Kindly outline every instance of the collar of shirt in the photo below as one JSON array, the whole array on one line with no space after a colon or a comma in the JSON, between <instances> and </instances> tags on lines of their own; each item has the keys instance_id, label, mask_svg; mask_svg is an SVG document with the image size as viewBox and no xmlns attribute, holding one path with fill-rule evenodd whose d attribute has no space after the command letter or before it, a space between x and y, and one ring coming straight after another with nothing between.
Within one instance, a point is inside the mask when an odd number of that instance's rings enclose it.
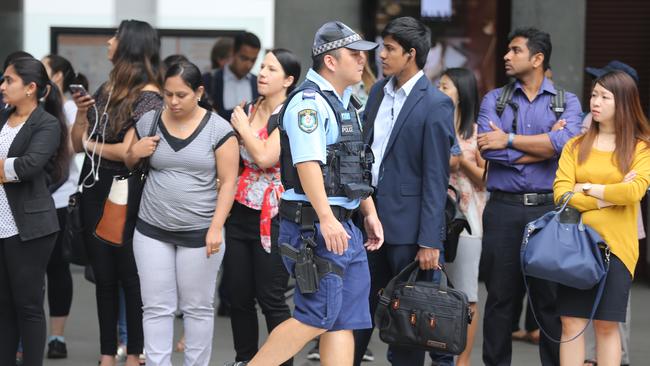
<instances>
[{"instance_id":1,"label":"collar of shirt","mask_svg":"<svg viewBox=\"0 0 650 366\"><path fill-rule=\"evenodd\" d=\"M336 96L342 104L346 110L352 94L352 86L345 87L342 98L338 94L330 82L324 78L314 70L310 68L306 76L306 80L307 79L317 84L322 91L332 91Z\"/></svg>"},{"instance_id":2,"label":"collar of shirt","mask_svg":"<svg viewBox=\"0 0 650 366\"><path fill-rule=\"evenodd\" d=\"M550 80L545 77L544 78L540 87L537 94L538 96L545 92L547 92L553 95L555 95L557 92L553 84ZM515 83L515 90L519 90L524 93L523 87L520 81L518 79Z\"/></svg>"},{"instance_id":3,"label":"collar of shirt","mask_svg":"<svg viewBox=\"0 0 650 366\"><path fill-rule=\"evenodd\" d=\"M249 78L250 73L245 75L244 77L240 79L234 74L230 68L230 63L223 68L223 72L224 80L231 80L235 81L248 80Z\"/></svg>"},{"instance_id":4,"label":"collar of shirt","mask_svg":"<svg viewBox=\"0 0 650 366\"><path fill-rule=\"evenodd\" d=\"M412 77L408 81L402 85L400 89L396 91L395 86L396 79L393 75L389 81L384 87L384 92L392 97L393 97L402 90L407 98L413 88L417 82L424 74L422 70L420 70Z\"/></svg>"}]
</instances>

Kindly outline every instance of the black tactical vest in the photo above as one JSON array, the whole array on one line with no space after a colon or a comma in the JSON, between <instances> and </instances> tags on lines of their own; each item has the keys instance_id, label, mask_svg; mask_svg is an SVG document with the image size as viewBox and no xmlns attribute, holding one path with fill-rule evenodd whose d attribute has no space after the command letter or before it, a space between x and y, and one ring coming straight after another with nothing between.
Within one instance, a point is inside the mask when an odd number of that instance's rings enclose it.
<instances>
[{"instance_id":1,"label":"black tactical vest","mask_svg":"<svg viewBox=\"0 0 650 366\"><path fill-rule=\"evenodd\" d=\"M279 127L281 135L281 155L280 159L282 183L286 190L293 189L299 194L305 194L292 160L289 138L283 125L283 119L286 107L294 96L303 91L308 91L303 94L303 99L313 97L314 93L320 94L326 101L335 114L339 131L339 137L337 142L326 147L327 152L326 165L321 165L327 197L342 196L351 199L366 198L372 194L373 190L371 186L371 168L374 158L370 147L364 144L356 109L353 102L349 103L348 109L344 109L333 91L321 91L317 84L309 80L305 80L298 88L289 95L284 106L279 114Z\"/></svg>"}]
</instances>

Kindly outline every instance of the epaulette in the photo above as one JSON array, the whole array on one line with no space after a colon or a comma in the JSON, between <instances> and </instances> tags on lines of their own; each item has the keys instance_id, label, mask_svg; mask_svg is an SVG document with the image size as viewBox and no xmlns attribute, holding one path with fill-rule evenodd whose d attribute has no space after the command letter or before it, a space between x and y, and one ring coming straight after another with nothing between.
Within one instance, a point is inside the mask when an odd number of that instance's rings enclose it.
<instances>
[{"instance_id":1,"label":"epaulette","mask_svg":"<svg viewBox=\"0 0 650 366\"><path fill-rule=\"evenodd\" d=\"M302 92L302 100L310 99L315 100L316 96L316 91L312 89L304 89Z\"/></svg>"}]
</instances>

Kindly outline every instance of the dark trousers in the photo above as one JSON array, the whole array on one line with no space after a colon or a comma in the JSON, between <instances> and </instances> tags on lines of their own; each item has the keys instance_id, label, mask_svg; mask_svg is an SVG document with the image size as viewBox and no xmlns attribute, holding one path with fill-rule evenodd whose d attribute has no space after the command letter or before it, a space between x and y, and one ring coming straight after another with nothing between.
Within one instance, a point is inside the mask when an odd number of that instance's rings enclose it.
<instances>
[{"instance_id":1,"label":"dark trousers","mask_svg":"<svg viewBox=\"0 0 650 366\"><path fill-rule=\"evenodd\" d=\"M520 249L525 225L553 209L553 205L528 206L491 199L487 203L483 216L483 231L482 266L485 270L485 277L488 293L484 313L483 344L483 360L486 365L511 365L512 345L511 335L516 303L521 301L520 292L523 285L520 262ZM559 339L561 332L561 323L555 309L556 293L556 284L546 281L529 278L530 293L538 319L546 331L553 337ZM542 334L540 338L539 351L542 365L559 365L559 345L551 341Z\"/></svg>"},{"instance_id":2,"label":"dark trousers","mask_svg":"<svg viewBox=\"0 0 650 366\"><path fill-rule=\"evenodd\" d=\"M373 316L373 328L374 326L374 315L378 302L378 292L387 285L390 280L409 264L414 261L416 255L419 249L419 245L392 245L385 243L378 251L368 252L368 261L370 269L371 281L371 286L369 299L370 305L370 311ZM424 364L425 352L409 348L389 346L388 355L391 364L397 366L415 366ZM360 365L364 353L370 340L374 328L354 331L355 345L355 349L354 366ZM432 278L433 272L428 270L424 275Z\"/></svg>"},{"instance_id":3,"label":"dark trousers","mask_svg":"<svg viewBox=\"0 0 650 366\"><path fill-rule=\"evenodd\" d=\"M14 365L19 338L22 338L24 366L42 366L46 335L46 324L43 306L44 296L44 282L46 267L56 239L56 233L47 236L24 242L20 240L18 235L0 240L0 365Z\"/></svg>"},{"instance_id":4,"label":"dark trousers","mask_svg":"<svg viewBox=\"0 0 650 366\"><path fill-rule=\"evenodd\" d=\"M117 351L117 325L119 305L119 297L118 290L121 285L125 297L128 340L127 345L128 354L141 354L143 349L142 304L139 279L131 242L121 247L115 247L98 240L93 234L112 183L112 177L123 172L104 169L100 169L99 179L94 186L83 191L82 204L85 230L84 239L90 263L95 277L97 310L99 322L100 338L100 351L102 355L115 355ZM86 160L82 175L86 174L88 162Z\"/></svg>"},{"instance_id":5,"label":"dark trousers","mask_svg":"<svg viewBox=\"0 0 650 366\"><path fill-rule=\"evenodd\" d=\"M516 295L515 310L514 308L513 318L512 333L521 329L520 324L520 320L522 313L525 308L524 323L524 327L523 329L527 332L531 332L537 330L538 326L534 319L530 305L528 304L528 300L526 295L525 288L522 286L520 293Z\"/></svg>"},{"instance_id":6,"label":"dark trousers","mask_svg":"<svg viewBox=\"0 0 650 366\"><path fill-rule=\"evenodd\" d=\"M285 293L287 289L289 276L282 262L278 248L278 239L279 227L277 219L272 220L271 241L271 253L267 253L261 245L259 227L260 211L251 209L236 202L226 225L226 249L223 264L225 286L230 298L231 308L231 323L237 362L251 360L258 350L259 336L257 313L255 305L256 299L265 317L267 328L269 333L278 325L291 317L290 309L285 300ZM292 365L292 359L282 365Z\"/></svg>"},{"instance_id":7,"label":"dark trousers","mask_svg":"<svg viewBox=\"0 0 650 366\"><path fill-rule=\"evenodd\" d=\"M69 263L63 259L62 242L63 235L58 235L56 242L47 266L47 291L50 317L61 317L69 315L73 293L73 283ZM59 227L63 230L65 226L66 214L67 208L61 208L56 210L59 221Z\"/></svg>"}]
</instances>

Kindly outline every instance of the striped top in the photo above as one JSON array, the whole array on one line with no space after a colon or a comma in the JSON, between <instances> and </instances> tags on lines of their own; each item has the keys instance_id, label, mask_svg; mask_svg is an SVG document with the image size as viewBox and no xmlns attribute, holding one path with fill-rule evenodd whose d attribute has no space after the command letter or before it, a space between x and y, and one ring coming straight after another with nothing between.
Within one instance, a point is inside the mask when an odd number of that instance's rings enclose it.
<instances>
[{"instance_id":1,"label":"striped top","mask_svg":"<svg viewBox=\"0 0 650 366\"><path fill-rule=\"evenodd\" d=\"M155 151L151 157L149 174L143 190L137 227L141 233L168 243L184 246L195 247L205 246L205 237L215 211L217 196L217 172L215 152L234 133L229 123L215 113L206 111L205 116L192 134L187 139L179 139L169 134L161 121L156 132L161 138ZM138 136L145 136L149 133L151 124L155 115L155 111L150 111L142 116L136 125Z\"/></svg>"}]
</instances>

